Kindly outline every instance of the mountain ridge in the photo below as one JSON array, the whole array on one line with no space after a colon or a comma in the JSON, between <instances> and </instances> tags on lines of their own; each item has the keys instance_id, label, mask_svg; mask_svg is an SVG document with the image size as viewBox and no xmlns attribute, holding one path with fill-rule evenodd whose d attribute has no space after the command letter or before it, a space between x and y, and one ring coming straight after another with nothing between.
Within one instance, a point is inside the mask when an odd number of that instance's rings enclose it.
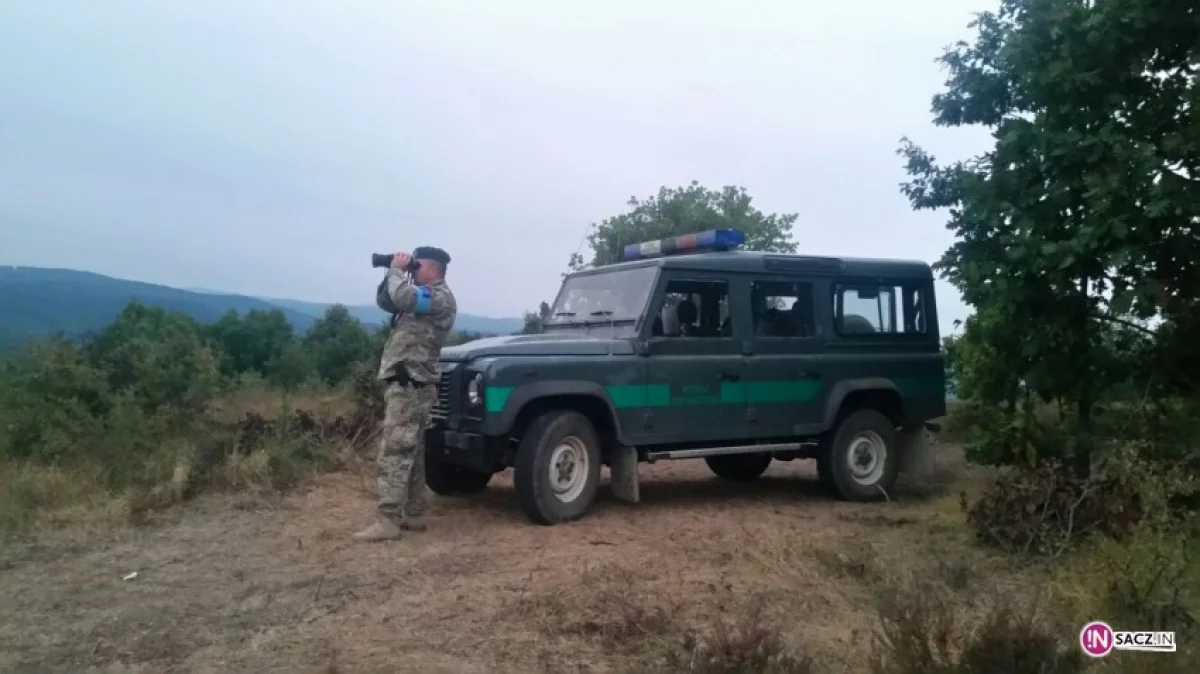
<instances>
[{"instance_id":1,"label":"mountain ridge","mask_svg":"<svg viewBox=\"0 0 1200 674\"><path fill-rule=\"evenodd\" d=\"M304 332L333 304L283 298L267 298L223 291L178 288L149 282L123 279L94 272L73 269L7 265L0 268L0 343L11 345L33 338L61 333L70 338L82 338L104 328L133 300L184 313L203 323L213 323L231 309L242 315L252 310L280 309L297 332ZM506 334L520 330L524 321L520 318L496 318L460 313L454 329L487 334ZM382 323L386 314L373 305L345 305L352 315L370 326Z\"/></svg>"}]
</instances>

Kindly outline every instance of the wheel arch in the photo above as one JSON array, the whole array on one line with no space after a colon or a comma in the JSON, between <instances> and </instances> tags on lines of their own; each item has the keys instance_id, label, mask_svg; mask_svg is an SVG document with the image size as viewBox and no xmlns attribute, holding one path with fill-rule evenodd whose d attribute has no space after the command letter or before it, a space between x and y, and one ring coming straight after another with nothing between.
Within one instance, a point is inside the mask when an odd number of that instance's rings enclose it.
<instances>
[{"instance_id":1,"label":"wheel arch","mask_svg":"<svg viewBox=\"0 0 1200 674\"><path fill-rule=\"evenodd\" d=\"M897 426L903 425L905 419L904 400L897 387L891 379L880 377L841 380L832 389L827 400L823 418L823 425L831 432L835 432L841 419L859 409L874 409L882 413Z\"/></svg>"},{"instance_id":2,"label":"wheel arch","mask_svg":"<svg viewBox=\"0 0 1200 674\"><path fill-rule=\"evenodd\" d=\"M510 395L501 416L499 432L519 440L536 418L549 411L557 409L567 409L579 412L589 419L599 436L602 457L606 459L608 451L619 443L621 433L618 418L611 400L602 386L594 382L582 381L557 381L526 384L519 387Z\"/></svg>"}]
</instances>

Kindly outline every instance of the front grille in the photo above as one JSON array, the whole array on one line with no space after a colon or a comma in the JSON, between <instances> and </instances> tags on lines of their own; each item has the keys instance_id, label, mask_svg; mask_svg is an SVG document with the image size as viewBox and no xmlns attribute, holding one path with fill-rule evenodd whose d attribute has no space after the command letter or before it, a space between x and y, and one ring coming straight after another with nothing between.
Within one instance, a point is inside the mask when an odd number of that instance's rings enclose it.
<instances>
[{"instance_id":1,"label":"front grille","mask_svg":"<svg viewBox=\"0 0 1200 674\"><path fill-rule=\"evenodd\" d=\"M430 417L433 419L443 420L450 414L453 370L451 369L445 369L442 373L439 381L436 386L436 392L435 399L430 411Z\"/></svg>"}]
</instances>

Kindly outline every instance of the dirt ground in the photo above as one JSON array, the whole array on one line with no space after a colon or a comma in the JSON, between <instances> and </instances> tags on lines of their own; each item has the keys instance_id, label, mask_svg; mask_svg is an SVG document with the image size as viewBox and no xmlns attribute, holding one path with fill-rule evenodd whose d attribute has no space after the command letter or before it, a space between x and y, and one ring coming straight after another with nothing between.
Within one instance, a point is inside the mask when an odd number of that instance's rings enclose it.
<instances>
[{"instance_id":1,"label":"dirt ground","mask_svg":"<svg viewBox=\"0 0 1200 674\"><path fill-rule=\"evenodd\" d=\"M812 461L775 462L759 482L741 485L718 481L699 460L642 466L642 504L617 503L603 486L592 514L579 522L553 527L537 527L522 518L507 474L499 475L485 493L463 499L434 498L429 531L398 542L363 546L348 539L372 514L370 473L335 473L281 499L211 494L173 510L149 525L83 536L46 538L0 550L0 671L211 672L501 672L638 670L639 658L675 638L683 626L702 626L757 606L783 628L786 638L836 671L855 671L861 663L873 621L867 584L880 559L926 567L959 542L954 487L935 497L910 497L882 505L834 502L818 488ZM962 460L954 447L940 448L942 470Z\"/></svg>"}]
</instances>

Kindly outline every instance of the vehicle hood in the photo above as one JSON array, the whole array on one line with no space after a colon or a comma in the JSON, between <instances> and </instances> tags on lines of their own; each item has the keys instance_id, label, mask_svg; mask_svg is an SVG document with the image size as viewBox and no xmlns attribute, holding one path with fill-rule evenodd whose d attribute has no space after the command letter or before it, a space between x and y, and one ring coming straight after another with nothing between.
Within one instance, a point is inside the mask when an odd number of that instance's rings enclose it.
<instances>
[{"instance_id":1,"label":"vehicle hood","mask_svg":"<svg viewBox=\"0 0 1200 674\"><path fill-rule=\"evenodd\" d=\"M544 334L499 336L480 339L456 346L443 348L440 357L442 361L457 362L492 356L600 356L618 353L632 353L632 347L627 339L603 339L579 333L548 333Z\"/></svg>"}]
</instances>

